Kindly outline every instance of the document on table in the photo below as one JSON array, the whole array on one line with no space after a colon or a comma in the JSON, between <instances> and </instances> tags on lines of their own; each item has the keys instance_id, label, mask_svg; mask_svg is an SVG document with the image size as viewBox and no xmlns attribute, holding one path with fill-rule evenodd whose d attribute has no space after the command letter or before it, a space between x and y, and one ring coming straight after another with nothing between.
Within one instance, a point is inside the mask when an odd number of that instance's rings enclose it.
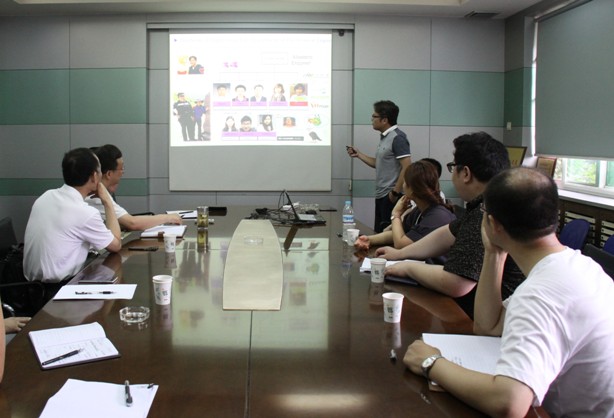
<instances>
[{"instance_id":1,"label":"document on table","mask_svg":"<svg viewBox=\"0 0 614 418\"><path fill-rule=\"evenodd\" d=\"M185 233L187 226L185 225L159 225L153 227L146 230L141 233L141 238L162 238L165 233L169 234L173 234L179 237L183 237Z\"/></svg>"},{"instance_id":2,"label":"document on table","mask_svg":"<svg viewBox=\"0 0 614 418\"><path fill-rule=\"evenodd\" d=\"M370 272L371 270L371 259L369 258L365 258L360 268L360 272ZM388 267L400 262L408 261L411 262L424 263L424 261L416 260L388 260L386 263L386 267Z\"/></svg>"},{"instance_id":3,"label":"document on table","mask_svg":"<svg viewBox=\"0 0 614 418\"><path fill-rule=\"evenodd\" d=\"M123 384L117 384L98 382L92 382L73 379L68 379L61 389L49 399L42 413L39 418L106 418L110 417L117 418L146 418L158 388L158 385L140 384L130 384L130 393L133 399L132 406L128 408L125 403L125 388Z\"/></svg>"},{"instance_id":4,"label":"document on table","mask_svg":"<svg viewBox=\"0 0 614 418\"><path fill-rule=\"evenodd\" d=\"M423 334L423 341L428 344L438 348L446 359L468 369L489 374L495 374L496 364L500 356L501 337L495 337L465 335L443 334Z\"/></svg>"},{"instance_id":5,"label":"document on table","mask_svg":"<svg viewBox=\"0 0 614 418\"><path fill-rule=\"evenodd\" d=\"M93 299L97 300L110 299L132 299L137 285L135 284L104 284L100 285L88 284L84 284L80 285L64 285L53 298L53 300L78 300Z\"/></svg>"},{"instance_id":6,"label":"document on table","mask_svg":"<svg viewBox=\"0 0 614 418\"><path fill-rule=\"evenodd\" d=\"M70 365L91 362L106 359L119 357L119 353L111 341L107 338L103 328L98 322L88 324L34 331L29 332L29 337L42 368L46 370Z\"/></svg>"},{"instance_id":7,"label":"document on table","mask_svg":"<svg viewBox=\"0 0 614 418\"><path fill-rule=\"evenodd\" d=\"M196 219L197 217L197 211L195 210L169 210L165 212L168 214L178 214L183 219Z\"/></svg>"}]
</instances>

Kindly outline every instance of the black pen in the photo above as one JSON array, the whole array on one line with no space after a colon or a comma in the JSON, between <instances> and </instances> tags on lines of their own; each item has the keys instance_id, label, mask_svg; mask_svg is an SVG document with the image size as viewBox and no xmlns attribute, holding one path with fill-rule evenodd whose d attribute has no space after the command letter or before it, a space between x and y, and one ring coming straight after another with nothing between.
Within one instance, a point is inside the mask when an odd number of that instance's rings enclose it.
<instances>
[{"instance_id":1,"label":"black pen","mask_svg":"<svg viewBox=\"0 0 614 418\"><path fill-rule=\"evenodd\" d=\"M65 354L64 354L41 363L43 367L44 366L51 364L64 359L78 354L81 350L82 349L78 349Z\"/></svg>"},{"instance_id":2,"label":"black pen","mask_svg":"<svg viewBox=\"0 0 614 418\"><path fill-rule=\"evenodd\" d=\"M127 407L131 407L132 405L133 400L130 391L130 385L128 380L126 380L125 383L125 402Z\"/></svg>"},{"instance_id":3,"label":"black pen","mask_svg":"<svg viewBox=\"0 0 614 418\"><path fill-rule=\"evenodd\" d=\"M83 295L100 294L113 294L116 292L112 291L99 291L95 292L75 292L76 295Z\"/></svg>"},{"instance_id":4,"label":"black pen","mask_svg":"<svg viewBox=\"0 0 614 418\"><path fill-rule=\"evenodd\" d=\"M186 211L179 211L178 214L186 214L194 212L193 210L190 210Z\"/></svg>"}]
</instances>

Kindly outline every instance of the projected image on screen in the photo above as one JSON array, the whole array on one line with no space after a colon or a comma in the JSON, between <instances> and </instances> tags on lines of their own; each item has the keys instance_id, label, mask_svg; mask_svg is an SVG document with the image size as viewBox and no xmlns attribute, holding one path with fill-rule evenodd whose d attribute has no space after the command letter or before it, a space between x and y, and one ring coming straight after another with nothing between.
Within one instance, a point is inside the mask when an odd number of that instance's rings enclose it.
<instances>
[{"instance_id":1,"label":"projected image on screen","mask_svg":"<svg viewBox=\"0 0 614 418\"><path fill-rule=\"evenodd\" d=\"M331 34L267 33L171 33L169 46L170 92L170 147L263 145L268 146L331 146Z\"/></svg>"}]
</instances>

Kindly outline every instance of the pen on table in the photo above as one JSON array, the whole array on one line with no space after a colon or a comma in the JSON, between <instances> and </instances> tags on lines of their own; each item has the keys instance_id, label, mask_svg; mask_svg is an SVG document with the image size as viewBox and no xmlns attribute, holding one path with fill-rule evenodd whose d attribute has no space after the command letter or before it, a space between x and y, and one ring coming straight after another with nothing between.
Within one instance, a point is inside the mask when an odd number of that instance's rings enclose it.
<instances>
[{"instance_id":1,"label":"pen on table","mask_svg":"<svg viewBox=\"0 0 614 418\"><path fill-rule=\"evenodd\" d=\"M78 354L81 350L82 349L78 349L65 354L64 354L41 363L43 367L44 366L51 364L64 359Z\"/></svg>"},{"instance_id":2,"label":"pen on table","mask_svg":"<svg viewBox=\"0 0 614 418\"><path fill-rule=\"evenodd\" d=\"M80 292L76 291L75 294L80 295L100 294L113 294L116 292L112 291L105 291L87 292Z\"/></svg>"},{"instance_id":3,"label":"pen on table","mask_svg":"<svg viewBox=\"0 0 614 418\"><path fill-rule=\"evenodd\" d=\"M178 214L186 214L194 212L195 211L189 210L187 211L179 211Z\"/></svg>"},{"instance_id":4,"label":"pen on table","mask_svg":"<svg viewBox=\"0 0 614 418\"><path fill-rule=\"evenodd\" d=\"M125 383L125 402L127 407L133 406L132 405L133 400L130 391L130 385L128 380L126 380Z\"/></svg>"}]
</instances>

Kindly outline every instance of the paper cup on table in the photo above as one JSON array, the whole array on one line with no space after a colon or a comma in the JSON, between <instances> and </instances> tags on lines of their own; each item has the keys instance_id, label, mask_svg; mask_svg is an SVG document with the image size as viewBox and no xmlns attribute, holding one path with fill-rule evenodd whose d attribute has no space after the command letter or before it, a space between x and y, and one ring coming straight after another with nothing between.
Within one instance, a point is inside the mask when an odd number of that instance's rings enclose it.
<instances>
[{"instance_id":1,"label":"paper cup on table","mask_svg":"<svg viewBox=\"0 0 614 418\"><path fill-rule=\"evenodd\" d=\"M176 240L177 236L173 234L166 234L165 232L164 237L164 243L165 251L166 253L170 253L175 252L176 248Z\"/></svg>"},{"instance_id":2,"label":"paper cup on table","mask_svg":"<svg viewBox=\"0 0 614 418\"><path fill-rule=\"evenodd\" d=\"M152 278L153 284L156 304L161 305L166 305L170 304L171 300L171 293L172 287L173 277L169 275L157 275Z\"/></svg>"},{"instance_id":3,"label":"paper cup on table","mask_svg":"<svg viewBox=\"0 0 614 418\"><path fill-rule=\"evenodd\" d=\"M355 241L358 239L359 233L359 229L352 228L348 228L350 229L347 229L347 243L350 245L354 245Z\"/></svg>"},{"instance_id":4,"label":"paper cup on table","mask_svg":"<svg viewBox=\"0 0 614 418\"><path fill-rule=\"evenodd\" d=\"M347 229L354 229L356 228L356 224L354 223L344 223L343 226L342 240L349 243L347 231L349 230Z\"/></svg>"},{"instance_id":5,"label":"paper cup on table","mask_svg":"<svg viewBox=\"0 0 614 418\"><path fill-rule=\"evenodd\" d=\"M392 323L396 323L400 322L403 300L404 296L402 294L391 292L382 294L383 300L384 318L385 322Z\"/></svg>"},{"instance_id":6,"label":"paper cup on table","mask_svg":"<svg viewBox=\"0 0 614 418\"><path fill-rule=\"evenodd\" d=\"M373 258L370 260L371 268L371 281L374 283L384 283L384 274L387 260L382 258Z\"/></svg>"}]
</instances>

